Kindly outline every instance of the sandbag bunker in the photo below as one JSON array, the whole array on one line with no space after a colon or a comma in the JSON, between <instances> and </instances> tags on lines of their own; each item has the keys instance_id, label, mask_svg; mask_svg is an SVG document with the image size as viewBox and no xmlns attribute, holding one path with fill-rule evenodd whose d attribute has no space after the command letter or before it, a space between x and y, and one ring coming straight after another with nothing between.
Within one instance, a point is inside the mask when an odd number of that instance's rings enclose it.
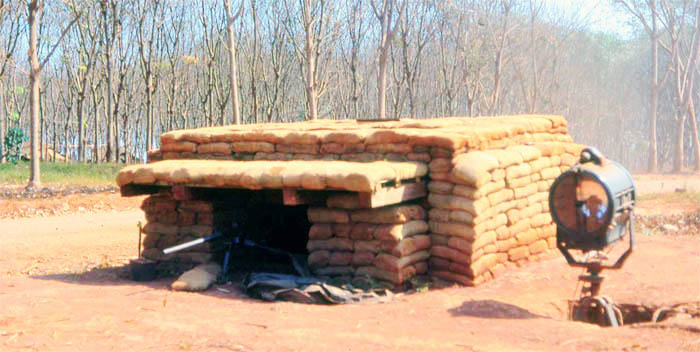
<instances>
[{"instance_id":1,"label":"sandbag bunker","mask_svg":"<svg viewBox=\"0 0 700 352\"><path fill-rule=\"evenodd\" d=\"M149 152L149 164L126 166L116 177L123 196L150 194L142 204L148 222L144 227L143 256L152 260L194 264L221 260L222 247L214 241L165 256L162 249L219 232L225 236L237 236L270 247L304 256L313 275L349 281L370 279L401 289L415 276L422 275L471 286L493 278L507 268L540 258L555 246L555 227L549 214L548 189L558 175L576 163L583 146L572 142L562 116L527 115L513 116L384 121L326 120L279 124L255 124L172 131L161 135L161 149ZM252 255L250 261L261 261Z\"/></svg>"}]
</instances>

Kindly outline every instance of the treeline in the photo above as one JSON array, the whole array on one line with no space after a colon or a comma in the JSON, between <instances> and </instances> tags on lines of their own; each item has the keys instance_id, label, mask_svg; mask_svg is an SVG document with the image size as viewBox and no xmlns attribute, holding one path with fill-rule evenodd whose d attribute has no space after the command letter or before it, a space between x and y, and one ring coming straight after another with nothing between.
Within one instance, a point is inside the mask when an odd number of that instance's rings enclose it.
<instances>
[{"instance_id":1,"label":"treeline","mask_svg":"<svg viewBox=\"0 0 700 352\"><path fill-rule=\"evenodd\" d=\"M540 0L246 0L220 1L198 0L38 0L38 59L48 58L41 74L39 134L43 159L53 160L56 153L83 162L143 162L147 150L158 147L160 133L174 129L231 124L238 109L242 123L288 122L314 118L421 118L531 113L561 114L567 117L575 140L595 146L633 170L679 170L700 164L695 99L700 93L697 83L700 38L698 1L614 0L615 15L628 18L636 29L632 37L591 31L586 10L573 8L562 9ZM30 1L0 1L0 139L11 127L30 131L27 7Z\"/></svg>"}]
</instances>

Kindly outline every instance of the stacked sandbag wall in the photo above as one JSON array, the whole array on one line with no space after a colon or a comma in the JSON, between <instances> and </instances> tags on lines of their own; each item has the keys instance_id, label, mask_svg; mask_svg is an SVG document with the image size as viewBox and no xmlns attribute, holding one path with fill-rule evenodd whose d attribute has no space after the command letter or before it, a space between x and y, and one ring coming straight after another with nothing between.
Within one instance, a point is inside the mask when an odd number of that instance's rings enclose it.
<instances>
[{"instance_id":1,"label":"stacked sandbag wall","mask_svg":"<svg viewBox=\"0 0 700 352\"><path fill-rule=\"evenodd\" d=\"M162 254L163 249L180 244L184 242L211 235L214 230L214 208L212 202L201 200L175 200L169 192L162 192L144 199L141 208L145 213L147 223L141 228L144 235L142 242L143 256L148 259L160 261L176 261L182 263L190 263L195 264L206 263L212 260L212 253L218 243L205 243L189 249L167 255Z\"/></svg>"},{"instance_id":2,"label":"stacked sandbag wall","mask_svg":"<svg viewBox=\"0 0 700 352\"><path fill-rule=\"evenodd\" d=\"M479 284L495 276L508 266L518 265L541 258L548 250L555 247L556 228L549 213L548 200L548 191L551 184L558 175L576 162L582 146L571 143L548 142L524 146L517 146L504 149L472 152L456 155L451 161L451 172L444 172L447 167L431 164L438 171L439 180L431 178L429 185L429 220L432 244L430 262L430 274L436 277L470 286Z\"/></svg>"},{"instance_id":3,"label":"stacked sandbag wall","mask_svg":"<svg viewBox=\"0 0 700 352\"><path fill-rule=\"evenodd\" d=\"M337 201L329 196L328 203L336 207L313 207L308 209L308 217L311 224L307 249L309 250L308 263L313 273L318 276L334 277L347 281L373 279L384 282L390 286L399 287L413 277L427 272L430 242L426 212L420 204L386 206L374 209L351 209L340 208L346 203L342 198Z\"/></svg>"}]
</instances>

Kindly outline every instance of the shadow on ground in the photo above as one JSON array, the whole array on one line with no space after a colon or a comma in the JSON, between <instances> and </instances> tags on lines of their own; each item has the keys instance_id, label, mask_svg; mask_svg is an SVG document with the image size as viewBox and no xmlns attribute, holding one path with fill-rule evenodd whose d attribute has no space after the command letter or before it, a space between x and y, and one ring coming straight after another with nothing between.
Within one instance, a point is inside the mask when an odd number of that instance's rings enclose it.
<instances>
[{"instance_id":1,"label":"shadow on ground","mask_svg":"<svg viewBox=\"0 0 700 352\"><path fill-rule=\"evenodd\" d=\"M463 303L461 306L449 309L448 312L454 316L465 316L495 319L523 319L546 318L546 317L534 314L524 309L514 305L493 300L471 300Z\"/></svg>"}]
</instances>

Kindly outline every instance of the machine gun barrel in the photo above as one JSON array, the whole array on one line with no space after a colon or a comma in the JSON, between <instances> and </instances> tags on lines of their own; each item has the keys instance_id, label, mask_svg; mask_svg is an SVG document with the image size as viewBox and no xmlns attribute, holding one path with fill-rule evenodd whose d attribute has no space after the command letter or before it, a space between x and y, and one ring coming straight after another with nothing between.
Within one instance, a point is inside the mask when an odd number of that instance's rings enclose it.
<instances>
[{"instance_id":1,"label":"machine gun barrel","mask_svg":"<svg viewBox=\"0 0 700 352\"><path fill-rule=\"evenodd\" d=\"M209 236L197 239L190 241L171 247L167 248L162 251L164 255L166 255L186 249L203 243L209 242L218 238L222 237L222 233L217 232Z\"/></svg>"}]
</instances>

